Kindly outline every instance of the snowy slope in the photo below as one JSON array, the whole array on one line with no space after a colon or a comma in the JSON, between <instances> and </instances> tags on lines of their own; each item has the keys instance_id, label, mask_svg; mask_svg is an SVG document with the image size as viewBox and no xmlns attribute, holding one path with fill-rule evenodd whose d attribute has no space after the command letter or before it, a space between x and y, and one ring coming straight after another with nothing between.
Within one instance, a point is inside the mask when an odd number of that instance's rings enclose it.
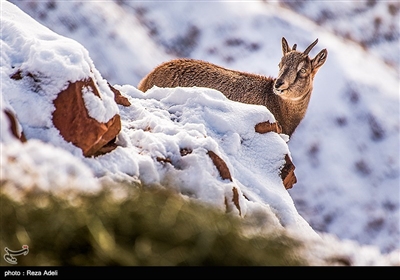
<instances>
[{"instance_id":1,"label":"snowy slope","mask_svg":"<svg viewBox=\"0 0 400 280\"><path fill-rule=\"evenodd\" d=\"M260 134L255 131L255 126L262 122L276 122L273 116L264 106L242 104L228 100L221 92L205 88L152 89L146 94L127 84L117 88L130 99L131 107L117 106L106 83L93 64L86 50L75 41L52 32L24 14L14 5L6 2L2 17L1 89L2 107L13 111L28 140L27 147L17 139L10 141L7 119L2 127L4 138L1 144L2 180L17 182L16 192L34 187L33 182L39 183L39 188L56 192L58 187L67 180L60 180L52 190L51 184L60 173L74 174L76 179L88 177L89 182L94 181L92 176L119 180L140 181L145 184L172 188L186 197L203 202L245 218L260 210L275 217L276 227L293 228L300 236L320 238L298 213L290 196L284 187L280 172L285 163L285 156L290 154L286 143L287 137L274 132ZM114 150L98 157L84 157L79 148L66 142L53 123L54 101L59 93L68 87L68 83L89 78L95 80L101 96L90 95L87 87L82 88L82 96L89 116L105 124L116 112L121 116L122 128L115 143L119 146ZM225 162L232 178L223 178L208 152L213 152ZM52 146L46 154L47 144L67 151L76 158L78 168L71 168L72 156L65 157ZM29 165L27 177L23 178L21 168L25 164ZM52 167L59 166L61 171L51 175ZM15 79L15 71L29 74ZM30 183L28 178L39 176ZM43 140L42 148L36 140ZM87 166L80 171L83 162ZM80 186L85 192L85 183Z\"/></svg>"},{"instance_id":2,"label":"snowy slope","mask_svg":"<svg viewBox=\"0 0 400 280\"><path fill-rule=\"evenodd\" d=\"M273 3L293 10L309 18L338 36L347 40L356 42L372 53L376 55L395 68L399 69L400 63L400 57L398 49L398 45L400 38L400 1L378 1L374 0L366 1L342 1L339 6L336 1L320 1L317 6L311 1L292 1L282 0Z\"/></svg>"},{"instance_id":3,"label":"snowy slope","mask_svg":"<svg viewBox=\"0 0 400 280\"><path fill-rule=\"evenodd\" d=\"M144 74L156 65L175 56L187 56L210 61L230 68L268 75L276 75L281 54L280 39L285 36L290 44L297 43L302 50L317 37L319 42L310 55L314 55L322 48L328 48L328 60L316 76L314 90L307 115L290 141L289 146L296 169L298 183L289 191L301 216L305 218L315 230L337 234L341 238L349 238L364 244L372 244L380 247L383 252L389 252L400 247L399 136L400 124L399 115L399 78L396 68L389 66L380 59L379 51L369 52L358 45L335 35L328 29L318 26L315 22L280 6L259 2L245 3L219 2L215 3L163 2L102 2L102 6L94 2L45 2L16 1L17 5L52 29L59 33L75 39L87 48L99 70L113 84L136 84ZM392 49L394 54L400 54L398 40L381 43L383 50ZM358 34L363 21L357 20L350 26L346 25L346 33ZM315 11L334 9L320 2L312 2ZM335 11L349 7L341 3L335 3ZM97 14L80 12L96 8ZM335 26L335 20L330 20L330 26ZM100 21L98 14L103 16Z\"/></svg>"}]
</instances>

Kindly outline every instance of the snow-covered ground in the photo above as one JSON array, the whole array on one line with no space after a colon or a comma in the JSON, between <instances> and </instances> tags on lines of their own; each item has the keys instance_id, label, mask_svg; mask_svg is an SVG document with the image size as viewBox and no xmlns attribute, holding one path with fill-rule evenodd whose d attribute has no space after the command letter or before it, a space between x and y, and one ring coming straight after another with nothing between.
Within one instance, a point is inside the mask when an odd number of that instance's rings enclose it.
<instances>
[{"instance_id":1,"label":"snow-covered ground","mask_svg":"<svg viewBox=\"0 0 400 280\"><path fill-rule=\"evenodd\" d=\"M101 75L131 98L139 100L137 106L149 106L134 88L142 77L156 65L173 57L184 56L206 60L233 69L274 76L281 56L280 41L283 35L291 44L298 43L298 49L303 49L318 37L319 43L311 53L311 57L324 47L328 49L328 60L316 76L313 94L307 114L288 144L296 170L298 182L284 197L285 203L275 202L275 206L286 207L291 211L287 218L309 223L314 230L333 234L342 239L351 239L359 243L377 246L381 252L388 253L400 248L400 205L399 137L400 133L399 92L399 76L398 69L385 63L376 51L370 52L359 45L334 34L330 29L319 26L313 21L278 5L259 2L244 3L238 2L139 2L121 1L117 2L15 1L17 5L47 27L80 43L87 49ZM171 115L169 98L177 103L177 108L191 104L195 113L196 121L208 123L211 127L191 127L194 135L200 132L209 136L213 141L195 147L218 147L233 169L242 192L251 192L257 200L265 200L268 195L255 189L249 190L243 182L258 181L258 176L251 177L246 170L237 168L242 160L248 162L238 151L240 137L247 133L229 129L232 125L236 129L237 119L231 119L229 114L218 114L223 96L213 91L203 90L194 106L188 100L193 91L187 90L165 92L159 89L152 91L154 109L161 119L149 121L157 128L157 122L167 122ZM107 166L100 158L98 165L82 159L95 174L103 168L119 170L117 166ZM120 141L130 148L130 141L138 136L123 130ZM249 113L249 105L235 104L224 100L232 110ZM382 44L400 55L399 39ZM121 147L113 154L120 160L132 160ZM138 164L129 170L122 170L125 174L136 175L142 165ZM347 32L359 34L360 25L346 26ZM283 140L276 139L272 142L278 146L278 150L287 148ZM322 2L313 2L315 10L322 9ZM292 198L299 215L290 205ZM214 116L222 117L223 121L215 121ZM341 3L335 3L335 9L340 9ZM167 94L166 102L160 95ZM172 151L164 150L166 156ZM175 127L171 133L178 133Z\"/></svg>"}]
</instances>

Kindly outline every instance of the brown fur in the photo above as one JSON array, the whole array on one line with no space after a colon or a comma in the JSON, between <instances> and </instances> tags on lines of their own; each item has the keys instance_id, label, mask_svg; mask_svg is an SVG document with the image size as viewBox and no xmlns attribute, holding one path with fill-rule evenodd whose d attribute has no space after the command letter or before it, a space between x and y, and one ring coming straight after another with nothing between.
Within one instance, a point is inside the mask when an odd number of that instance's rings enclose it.
<instances>
[{"instance_id":1,"label":"brown fur","mask_svg":"<svg viewBox=\"0 0 400 280\"><path fill-rule=\"evenodd\" d=\"M310 60L308 53L314 47L318 40L314 42L303 52L298 52L295 45L290 49L285 38L282 38L282 48L283 56L279 65L280 70L277 79L228 69L203 61L191 59L177 59L161 64L153 70L139 83L138 88L144 92L154 86L163 87L206 87L218 90L232 100L245 103L263 105L268 108L282 127L282 132L291 136L305 115L311 95L313 84L313 80L318 70L326 60L328 50L324 49L314 58Z\"/></svg>"}]
</instances>

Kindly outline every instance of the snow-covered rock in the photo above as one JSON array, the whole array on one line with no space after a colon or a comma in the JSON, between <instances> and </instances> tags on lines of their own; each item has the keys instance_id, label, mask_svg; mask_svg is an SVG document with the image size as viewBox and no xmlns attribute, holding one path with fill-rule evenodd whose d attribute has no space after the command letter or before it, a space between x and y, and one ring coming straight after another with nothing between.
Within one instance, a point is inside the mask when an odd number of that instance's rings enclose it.
<instances>
[{"instance_id":1,"label":"snow-covered rock","mask_svg":"<svg viewBox=\"0 0 400 280\"><path fill-rule=\"evenodd\" d=\"M301 155L301 143L309 145L311 140L326 139L327 132L323 135L306 122L304 127L309 129L295 135L288 145L286 137L274 131L263 133L257 132L256 126L261 123L275 123L273 115L263 106L240 104L226 99L219 91L203 88L182 88L168 89L154 88L144 94L131 85L109 85L93 64L88 53L79 43L58 35L39 24L9 2L2 1L1 76L1 141L0 145L2 182L13 181L19 188L14 188L2 183L1 191L12 198L18 199L22 192L36 187L60 195L68 195L74 192L96 192L100 186L99 180L140 181L147 185L164 186L172 189L184 196L213 206L244 218L251 217L254 213L273 217L275 227L288 229L304 240L311 239L309 245L313 252L310 258L316 263L320 256L327 256L337 250L350 259L350 265L398 264L399 251L395 251L388 257L382 257L377 248L366 248L351 242L346 243L316 232L298 212L291 195L300 185L314 183L309 179L318 173L302 171L297 183L288 193L281 178L282 168L292 156L290 147L296 147L297 155ZM55 110L54 99L73 82L85 80L88 76L95 80L103 101L99 104L96 96L90 96L85 102L89 115L105 123L118 113L121 120L121 129L115 140L115 149L95 157L85 157L80 149L63 138L52 122L52 115ZM399 209L392 204L398 200L394 197L386 197L387 207L393 210L390 223L393 235L398 236L395 219ZM395 140L394 132L399 121L391 119L385 128L384 144ZM395 97L390 89L394 82L391 77L381 91L387 93L393 103L387 112L392 116L395 111ZM391 166L392 181L396 183L398 162L393 156ZM15 133L3 109L7 110L16 116ZM317 184L327 177L328 164L318 177ZM346 206L337 195L334 209ZM127 103L115 102L117 90ZM28 143L22 143L18 138L22 136L21 132L27 135ZM294 161L307 164L309 157L305 156ZM312 190L306 192L302 187L302 191L318 201ZM314 131L317 136L306 138L308 130ZM319 202L330 205L329 195ZM330 88L341 89L344 85L343 81ZM374 99L368 87L366 100ZM369 143L361 141L361 153ZM338 72L341 57L336 53L339 63L334 67ZM318 120L318 110L314 109L312 116ZM328 94L327 103L337 100ZM326 75L320 80L327 83L330 76ZM263 225L253 225L258 233ZM382 180L384 187L390 186L387 180ZM342 228L348 228L351 223L345 222ZM369 201L364 194L366 210ZM64 182L68 182L69 189L65 189ZM351 178L351 169L345 179ZM300 167L296 163L296 176ZM292 144L302 134L302 139ZM337 123L343 123L343 119L337 119ZM342 182L338 177L335 185ZM356 73L350 72L360 81ZM359 108L359 114L363 115L363 110ZM328 143L336 142L333 137ZM368 216L363 221L368 224ZM374 108L380 113L379 106ZM344 201L352 203L350 198Z\"/></svg>"},{"instance_id":2,"label":"snow-covered rock","mask_svg":"<svg viewBox=\"0 0 400 280\"><path fill-rule=\"evenodd\" d=\"M292 177L286 180L287 175L294 176L286 137L277 130L256 128L263 124L275 124L275 118L264 106L246 105L231 101L217 91L205 88L182 88L170 89L154 88L145 94L130 85L110 87L94 66L86 50L76 42L56 34L38 23L10 3L3 3L4 9L2 20L3 47L2 60L2 96L14 111L28 140L35 139L44 141L43 149L48 149L48 143L69 152L90 168L96 177L110 176L115 178L130 177L134 180L138 179L146 185L167 186L186 196L205 202L243 217L250 214L255 203L273 210L282 226L297 228L306 235L318 236L298 213L286 188L291 188L295 181ZM95 154L99 149L118 135L114 146L103 155ZM131 105L119 105L114 101L116 91L125 96ZM3 147L4 157L13 157L10 150ZM19 160L9 164L7 168L18 168ZM7 171L6 180L13 180L12 171ZM32 162L37 164L45 160L32 158ZM29 157L43 156L39 151ZM61 166L64 158L59 157ZM49 171L44 171L45 179Z\"/></svg>"},{"instance_id":3,"label":"snow-covered rock","mask_svg":"<svg viewBox=\"0 0 400 280\"><path fill-rule=\"evenodd\" d=\"M1 3L5 8L2 12L1 70L2 88L2 98L15 112L24 134L28 139L35 138L65 147L70 143L81 149L84 155L89 156L94 154L116 136L121 128L117 105L114 100L114 94L111 89L94 66L86 49L75 41L56 34L26 15L21 16L21 11L16 7L7 3ZM25 20L15 20L19 17Z\"/></svg>"}]
</instances>

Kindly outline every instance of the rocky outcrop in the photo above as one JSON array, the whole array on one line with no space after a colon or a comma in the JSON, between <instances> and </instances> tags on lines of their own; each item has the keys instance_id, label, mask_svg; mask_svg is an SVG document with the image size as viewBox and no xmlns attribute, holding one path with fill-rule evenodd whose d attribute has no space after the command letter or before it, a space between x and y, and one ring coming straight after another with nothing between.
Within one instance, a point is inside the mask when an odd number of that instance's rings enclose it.
<instances>
[{"instance_id":1,"label":"rocky outcrop","mask_svg":"<svg viewBox=\"0 0 400 280\"><path fill-rule=\"evenodd\" d=\"M294 173L295 166L293 164L289 156L286 153L285 158L285 164L282 166L280 175L282 179L283 184L286 189L290 189L298 181ZM217 169L221 178L224 180L228 180L232 182L232 177L228 167L224 160L220 157L213 151L208 151L208 155ZM225 197L225 205L228 210L232 208L231 203L232 202L239 212L239 215L241 215L241 209L239 201L239 193L236 187L232 187L232 193L229 197ZM269 125L269 122L265 122L260 126L264 128L264 132L267 127L272 128L279 126Z\"/></svg>"},{"instance_id":2,"label":"rocky outcrop","mask_svg":"<svg viewBox=\"0 0 400 280\"><path fill-rule=\"evenodd\" d=\"M224 160L218 156L215 152L211 151L208 151L208 155L217 169L222 179L225 180L233 181L228 167ZM233 204L239 212L239 216L241 216L241 209L239 201L239 193L236 187L232 187L232 197L230 194L229 197L225 197L225 205L228 211L232 208L231 203L232 202Z\"/></svg>"},{"instance_id":3,"label":"rocky outcrop","mask_svg":"<svg viewBox=\"0 0 400 280\"><path fill-rule=\"evenodd\" d=\"M70 82L65 90L61 91L53 102L55 107L52 117L53 124L59 130L61 135L67 142L71 142L82 150L84 156L88 157L106 153L112 150L116 147L114 141L121 128L120 116L116 114L106 123L102 123L89 116L82 94L84 88L90 88L92 93L100 98L98 88L92 78L88 78L84 80L74 82ZM40 80L31 73L19 70L9 77L17 81L22 80L25 76L37 83L36 87L40 87ZM122 96L120 92L108 84L109 87L115 95L114 99L116 103L125 106L131 106L130 102L126 97ZM16 120L13 122L13 114L6 113L12 125L11 129L14 135L21 140L25 140L24 135L18 136L16 129Z\"/></svg>"},{"instance_id":4,"label":"rocky outcrop","mask_svg":"<svg viewBox=\"0 0 400 280\"><path fill-rule=\"evenodd\" d=\"M106 123L102 123L90 117L82 96L82 89L90 87L95 95L101 97L92 79L89 78L82 81L77 81L69 84L67 88L58 94L57 98L53 101L56 109L53 113L53 123L65 140L72 143L76 146L82 149L84 156L88 157L100 154L111 150L116 147L113 143L121 128L120 116L117 114ZM103 146L104 150L102 151Z\"/></svg>"}]
</instances>

